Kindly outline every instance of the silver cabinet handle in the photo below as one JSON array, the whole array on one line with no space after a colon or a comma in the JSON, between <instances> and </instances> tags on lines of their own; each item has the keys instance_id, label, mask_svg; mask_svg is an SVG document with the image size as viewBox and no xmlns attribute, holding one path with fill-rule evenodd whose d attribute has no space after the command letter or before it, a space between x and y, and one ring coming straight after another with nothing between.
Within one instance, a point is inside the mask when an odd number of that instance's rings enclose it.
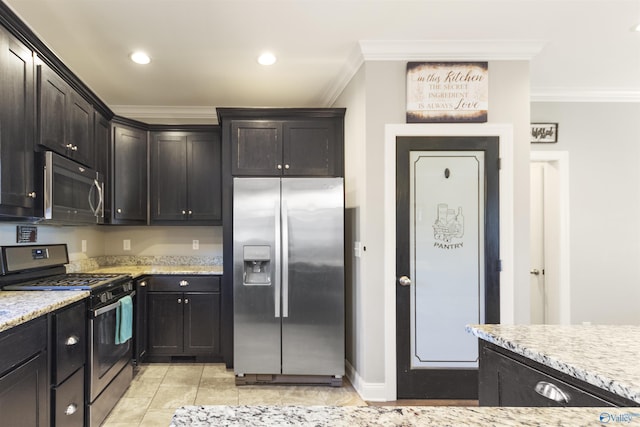
<instances>
[{"instance_id":1,"label":"silver cabinet handle","mask_svg":"<svg viewBox=\"0 0 640 427\"><path fill-rule=\"evenodd\" d=\"M70 149L72 149L73 145L70 143L69 143L65 145L65 148Z\"/></svg>"},{"instance_id":2,"label":"silver cabinet handle","mask_svg":"<svg viewBox=\"0 0 640 427\"><path fill-rule=\"evenodd\" d=\"M118 208L117 211L117 213L122 213L122 209L120 208Z\"/></svg>"},{"instance_id":3,"label":"silver cabinet handle","mask_svg":"<svg viewBox=\"0 0 640 427\"><path fill-rule=\"evenodd\" d=\"M277 167L278 170L281 170L282 169L282 165L280 164L278 164Z\"/></svg>"},{"instance_id":4,"label":"silver cabinet handle","mask_svg":"<svg viewBox=\"0 0 640 427\"><path fill-rule=\"evenodd\" d=\"M192 213L192 210L188 210L188 215L192 215L193 211Z\"/></svg>"},{"instance_id":5,"label":"silver cabinet handle","mask_svg":"<svg viewBox=\"0 0 640 427\"><path fill-rule=\"evenodd\" d=\"M147 286L147 282L145 281L143 281L138 284L142 287L146 287Z\"/></svg>"},{"instance_id":6,"label":"silver cabinet handle","mask_svg":"<svg viewBox=\"0 0 640 427\"><path fill-rule=\"evenodd\" d=\"M76 404L72 403L73 404L68 405L66 409L65 410L65 415L72 415L77 411L78 407Z\"/></svg>"},{"instance_id":7,"label":"silver cabinet handle","mask_svg":"<svg viewBox=\"0 0 640 427\"><path fill-rule=\"evenodd\" d=\"M183 210L181 211L182 215L185 215L187 213L185 212L187 211Z\"/></svg>"},{"instance_id":8,"label":"silver cabinet handle","mask_svg":"<svg viewBox=\"0 0 640 427\"><path fill-rule=\"evenodd\" d=\"M290 165L289 164L285 164L285 169L289 169L290 167Z\"/></svg>"},{"instance_id":9,"label":"silver cabinet handle","mask_svg":"<svg viewBox=\"0 0 640 427\"><path fill-rule=\"evenodd\" d=\"M72 346L76 345L79 341L79 338L76 336L72 336L74 335L70 336L66 339L65 344L67 346Z\"/></svg>"},{"instance_id":10,"label":"silver cabinet handle","mask_svg":"<svg viewBox=\"0 0 640 427\"><path fill-rule=\"evenodd\" d=\"M399 278L398 281L401 286L409 286L413 283L412 282L410 278L406 276L403 276Z\"/></svg>"},{"instance_id":11,"label":"silver cabinet handle","mask_svg":"<svg viewBox=\"0 0 640 427\"><path fill-rule=\"evenodd\" d=\"M26 195L29 197L33 199L37 198L36 197L36 192L30 192Z\"/></svg>"},{"instance_id":12,"label":"silver cabinet handle","mask_svg":"<svg viewBox=\"0 0 640 427\"><path fill-rule=\"evenodd\" d=\"M184 303L186 304L190 303L189 302L188 298L185 298Z\"/></svg>"},{"instance_id":13,"label":"silver cabinet handle","mask_svg":"<svg viewBox=\"0 0 640 427\"><path fill-rule=\"evenodd\" d=\"M552 400L556 402L565 404L569 402L570 397L567 393L562 390L557 386L551 383L543 381L539 381L536 385L534 389L536 393L548 399Z\"/></svg>"},{"instance_id":14,"label":"silver cabinet handle","mask_svg":"<svg viewBox=\"0 0 640 427\"><path fill-rule=\"evenodd\" d=\"M179 286L181 287L185 287L189 285L189 282L186 280L182 280L179 282Z\"/></svg>"},{"instance_id":15,"label":"silver cabinet handle","mask_svg":"<svg viewBox=\"0 0 640 427\"><path fill-rule=\"evenodd\" d=\"M177 301L179 304L182 303L182 299L180 298L178 298Z\"/></svg>"}]
</instances>

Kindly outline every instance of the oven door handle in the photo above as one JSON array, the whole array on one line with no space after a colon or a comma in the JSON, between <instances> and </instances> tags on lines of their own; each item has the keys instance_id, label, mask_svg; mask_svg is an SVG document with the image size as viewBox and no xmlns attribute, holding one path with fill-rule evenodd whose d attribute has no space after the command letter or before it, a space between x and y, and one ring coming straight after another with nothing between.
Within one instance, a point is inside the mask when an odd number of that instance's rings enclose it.
<instances>
[{"instance_id":1,"label":"oven door handle","mask_svg":"<svg viewBox=\"0 0 640 427\"><path fill-rule=\"evenodd\" d=\"M107 312L111 311L115 309L119 306L120 302L119 300L109 305L108 305L95 310L93 310L93 318L95 318ZM126 295L133 297L136 293L135 289L134 291Z\"/></svg>"}]
</instances>

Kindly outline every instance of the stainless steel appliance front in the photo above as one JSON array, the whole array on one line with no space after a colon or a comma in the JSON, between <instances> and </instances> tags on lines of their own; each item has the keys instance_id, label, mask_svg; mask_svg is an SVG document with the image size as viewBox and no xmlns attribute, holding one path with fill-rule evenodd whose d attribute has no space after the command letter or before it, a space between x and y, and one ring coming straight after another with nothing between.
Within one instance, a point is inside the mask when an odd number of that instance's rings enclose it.
<instances>
[{"instance_id":1,"label":"stainless steel appliance front","mask_svg":"<svg viewBox=\"0 0 640 427\"><path fill-rule=\"evenodd\" d=\"M233 230L234 238L234 368L237 375L258 374L342 377L344 372L344 198L342 178L234 178Z\"/></svg>"},{"instance_id":2,"label":"stainless steel appliance front","mask_svg":"<svg viewBox=\"0 0 640 427\"><path fill-rule=\"evenodd\" d=\"M41 202L42 214L45 221L66 224L95 224L104 222L104 186L101 174L90 168L86 167L53 152L48 151L41 154L41 168L43 175L43 191L44 195Z\"/></svg>"}]
</instances>

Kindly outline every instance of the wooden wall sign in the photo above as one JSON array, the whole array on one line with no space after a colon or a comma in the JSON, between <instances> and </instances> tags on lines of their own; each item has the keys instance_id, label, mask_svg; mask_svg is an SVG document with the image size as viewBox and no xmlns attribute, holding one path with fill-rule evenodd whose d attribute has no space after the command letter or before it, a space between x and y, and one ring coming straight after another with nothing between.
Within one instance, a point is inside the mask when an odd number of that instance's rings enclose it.
<instances>
[{"instance_id":1,"label":"wooden wall sign","mask_svg":"<svg viewBox=\"0 0 640 427\"><path fill-rule=\"evenodd\" d=\"M408 62L407 67L407 123L417 123L434 122L438 123L471 122L487 122L488 100L488 62Z\"/></svg>"}]
</instances>

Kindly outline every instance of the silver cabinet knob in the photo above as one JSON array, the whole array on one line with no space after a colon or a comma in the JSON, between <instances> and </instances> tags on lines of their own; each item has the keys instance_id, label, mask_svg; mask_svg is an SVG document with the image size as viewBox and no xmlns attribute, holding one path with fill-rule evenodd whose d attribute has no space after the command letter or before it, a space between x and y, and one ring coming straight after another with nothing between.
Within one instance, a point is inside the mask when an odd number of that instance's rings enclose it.
<instances>
[{"instance_id":1,"label":"silver cabinet knob","mask_svg":"<svg viewBox=\"0 0 640 427\"><path fill-rule=\"evenodd\" d=\"M146 287L147 286L147 282L145 281L143 281L138 284L142 287Z\"/></svg>"},{"instance_id":2,"label":"silver cabinet knob","mask_svg":"<svg viewBox=\"0 0 640 427\"><path fill-rule=\"evenodd\" d=\"M72 149L73 145L74 144L69 143L65 145L65 148L70 149Z\"/></svg>"},{"instance_id":3,"label":"silver cabinet knob","mask_svg":"<svg viewBox=\"0 0 640 427\"><path fill-rule=\"evenodd\" d=\"M185 298L184 303L186 304L190 303L189 302L188 298Z\"/></svg>"},{"instance_id":4,"label":"silver cabinet knob","mask_svg":"<svg viewBox=\"0 0 640 427\"><path fill-rule=\"evenodd\" d=\"M66 339L65 344L67 346L71 346L75 345L79 342L79 338L76 336L72 336L74 335L70 336Z\"/></svg>"},{"instance_id":5,"label":"silver cabinet knob","mask_svg":"<svg viewBox=\"0 0 640 427\"><path fill-rule=\"evenodd\" d=\"M36 192L32 191L34 192L30 192L26 195L29 197L33 199L37 198L36 197Z\"/></svg>"},{"instance_id":6,"label":"silver cabinet knob","mask_svg":"<svg viewBox=\"0 0 640 427\"><path fill-rule=\"evenodd\" d=\"M73 404L68 405L66 409L65 410L65 415L72 415L76 412L77 412L78 407L76 404L72 403Z\"/></svg>"},{"instance_id":7,"label":"silver cabinet knob","mask_svg":"<svg viewBox=\"0 0 640 427\"><path fill-rule=\"evenodd\" d=\"M570 399L570 396L554 384L545 381L541 381L536 384L534 389L536 393L546 398L554 401L560 403L568 403Z\"/></svg>"},{"instance_id":8,"label":"silver cabinet knob","mask_svg":"<svg viewBox=\"0 0 640 427\"><path fill-rule=\"evenodd\" d=\"M118 208L117 211L117 213L122 213L122 209L120 208Z\"/></svg>"},{"instance_id":9,"label":"silver cabinet knob","mask_svg":"<svg viewBox=\"0 0 640 427\"><path fill-rule=\"evenodd\" d=\"M189 282L186 280L182 280L179 282L179 286L181 287L185 287L189 285Z\"/></svg>"},{"instance_id":10,"label":"silver cabinet knob","mask_svg":"<svg viewBox=\"0 0 640 427\"><path fill-rule=\"evenodd\" d=\"M180 298L177 299L178 304L182 303L182 299Z\"/></svg>"},{"instance_id":11,"label":"silver cabinet knob","mask_svg":"<svg viewBox=\"0 0 640 427\"><path fill-rule=\"evenodd\" d=\"M285 164L285 169L289 169L290 167L290 165L289 164Z\"/></svg>"},{"instance_id":12,"label":"silver cabinet knob","mask_svg":"<svg viewBox=\"0 0 640 427\"><path fill-rule=\"evenodd\" d=\"M281 170L282 169L282 165L280 164L278 164L277 167L278 170Z\"/></svg>"},{"instance_id":13,"label":"silver cabinet knob","mask_svg":"<svg viewBox=\"0 0 640 427\"><path fill-rule=\"evenodd\" d=\"M188 213L188 215L192 215L193 211L192 213L192 210L189 210Z\"/></svg>"},{"instance_id":14,"label":"silver cabinet knob","mask_svg":"<svg viewBox=\"0 0 640 427\"><path fill-rule=\"evenodd\" d=\"M410 278L406 276L403 276L399 278L398 281L401 286L409 286L413 283L412 282Z\"/></svg>"}]
</instances>

